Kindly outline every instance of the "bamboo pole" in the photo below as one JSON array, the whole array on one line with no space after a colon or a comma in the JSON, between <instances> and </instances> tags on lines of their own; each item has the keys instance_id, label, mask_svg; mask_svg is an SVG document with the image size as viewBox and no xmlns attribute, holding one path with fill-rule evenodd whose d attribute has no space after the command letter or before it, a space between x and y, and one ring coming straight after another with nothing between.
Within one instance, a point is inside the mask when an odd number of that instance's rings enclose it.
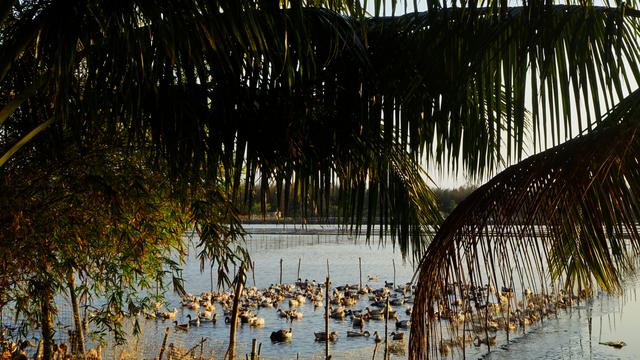
<instances>
[{"instance_id":1,"label":"bamboo pole","mask_svg":"<svg viewBox=\"0 0 640 360\"><path fill-rule=\"evenodd\" d=\"M253 286L256 287L255 272L256 267L255 266L255 261L253 261L252 264L252 272Z\"/></svg>"},{"instance_id":2,"label":"bamboo pole","mask_svg":"<svg viewBox=\"0 0 640 360\"><path fill-rule=\"evenodd\" d=\"M396 281L396 270L395 259L392 259L393 269L393 283L392 290L397 286Z\"/></svg>"},{"instance_id":3,"label":"bamboo pole","mask_svg":"<svg viewBox=\"0 0 640 360\"><path fill-rule=\"evenodd\" d=\"M252 345L251 356L251 360L256 360L257 358L256 348L256 344L257 340L255 339L256 338L252 339Z\"/></svg>"},{"instance_id":4,"label":"bamboo pole","mask_svg":"<svg viewBox=\"0 0 640 360\"><path fill-rule=\"evenodd\" d=\"M164 336L163 341L161 345L160 352L158 359L161 360L162 360L164 352L165 352L167 339L168 337L170 328L168 327L166 327Z\"/></svg>"},{"instance_id":5,"label":"bamboo pole","mask_svg":"<svg viewBox=\"0 0 640 360\"><path fill-rule=\"evenodd\" d=\"M280 269L279 284L280 284L284 283L282 281L283 263L283 260L281 257L280 262Z\"/></svg>"},{"instance_id":6,"label":"bamboo pole","mask_svg":"<svg viewBox=\"0 0 640 360\"><path fill-rule=\"evenodd\" d=\"M229 360L235 360L236 333L237 331L238 313L241 295L244 287L244 262L240 266L237 276L234 300L232 310L231 326L230 333L229 346L227 352Z\"/></svg>"},{"instance_id":7,"label":"bamboo pole","mask_svg":"<svg viewBox=\"0 0 640 360\"><path fill-rule=\"evenodd\" d=\"M66 273L67 279L67 284L69 292L72 305L72 309L75 331L76 338L75 344L71 344L72 352L76 355L80 355L80 358L83 359L86 353L85 342L83 327L80 316L79 304L76 292L75 279L75 274L72 270Z\"/></svg>"},{"instance_id":8,"label":"bamboo pole","mask_svg":"<svg viewBox=\"0 0 640 360\"><path fill-rule=\"evenodd\" d=\"M372 360L375 360L376 351L377 351L378 344L376 341L374 348L372 358Z\"/></svg>"},{"instance_id":9,"label":"bamboo pole","mask_svg":"<svg viewBox=\"0 0 640 360\"><path fill-rule=\"evenodd\" d=\"M328 259L326 260L327 266L327 277L329 277L329 271L330 273L329 268L329 261Z\"/></svg>"},{"instance_id":10,"label":"bamboo pole","mask_svg":"<svg viewBox=\"0 0 640 360\"><path fill-rule=\"evenodd\" d=\"M359 259L359 289L362 289L362 260L360 256Z\"/></svg>"},{"instance_id":11,"label":"bamboo pole","mask_svg":"<svg viewBox=\"0 0 640 360\"><path fill-rule=\"evenodd\" d=\"M300 275L301 263L301 258L299 258L298 266L297 275L297 279L300 279Z\"/></svg>"},{"instance_id":12,"label":"bamboo pole","mask_svg":"<svg viewBox=\"0 0 640 360\"><path fill-rule=\"evenodd\" d=\"M385 309L385 344L384 359L387 360L389 356L389 352L388 331L388 327L389 307L389 297L387 294Z\"/></svg>"},{"instance_id":13,"label":"bamboo pole","mask_svg":"<svg viewBox=\"0 0 640 360\"><path fill-rule=\"evenodd\" d=\"M330 359L329 348L329 312L329 295L330 277L328 276L326 277L325 288L325 330L327 338L325 344L325 358L326 360ZM328 265L328 260L327 262L327 267Z\"/></svg>"},{"instance_id":14,"label":"bamboo pole","mask_svg":"<svg viewBox=\"0 0 640 360\"><path fill-rule=\"evenodd\" d=\"M213 292L214 285L213 276L213 263L212 261L210 268L210 291Z\"/></svg>"}]
</instances>

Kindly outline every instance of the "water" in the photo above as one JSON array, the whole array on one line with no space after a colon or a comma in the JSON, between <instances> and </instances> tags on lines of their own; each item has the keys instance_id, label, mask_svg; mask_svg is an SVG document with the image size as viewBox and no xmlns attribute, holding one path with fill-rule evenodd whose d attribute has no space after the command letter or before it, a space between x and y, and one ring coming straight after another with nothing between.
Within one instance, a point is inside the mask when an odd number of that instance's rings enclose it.
<instances>
[{"instance_id":1,"label":"water","mask_svg":"<svg viewBox=\"0 0 640 360\"><path fill-rule=\"evenodd\" d=\"M247 273L247 287L255 286L262 289L280 280L280 259L283 259L283 282L292 284L298 277L298 261L300 260L300 278L323 282L327 272L328 259L332 285L359 284L358 258L362 259L363 283L376 288L382 287L385 281L393 281L394 261L396 272L396 284L409 282L414 274L413 264L403 261L398 249L391 246L379 247L376 238L367 246L364 239L338 233L334 227L310 226L311 234L295 233L296 228L290 226L284 229L288 234L273 235L274 230L283 231L282 226L255 225L246 227L254 235L247 237L247 246L255 263L255 274ZM637 278L630 279L624 296L618 297L600 293L592 300L527 329L525 334L512 335L509 344L499 343L487 356L485 347L467 347L466 358L473 359L484 357L490 359L634 359L640 354L640 332L637 325L640 320L640 304L636 296ZM237 330L237 352L241 357L250 352L252 338L261 344L262 359L319 359L324 357L324 342L315 342L313 332L324 331L323 308L316 309L308 302L299 308L305 314L302 320L291 323L279 318L273 308L262 308L256 313L267 321L263 328L252 328L243 323ZM230 327L222 321L192 329L187 333L174 331L170 322L140 319L143 332L140 338L131 340L127 347L105 348L105 358L115 358L124 352L137 354L138 358L150 359L158 356L165 328L171 328L168 342L187 350L195 345L205 336L205 354L213 354L220 359L226 350ZM374 349L373 338L346 338L346 332L353 329L349 320L339 321L331 319L330 328L339 332L339 339L330 345L334 359L371 359ZM211 278L208 269L201 274L198 261L193 255L185 264L183 274L187 291L195 294L211 290ZM289 343L272 343L268 337L272 331L292 327L294 339ZM168 294L168 308L178 308L178 322L186 322L186 315L193 312L179 306L179 299L173 294ZM384 322L372 320L365 325L365 331L384 333ZM598 342L625 340L627 347L616 349ZM70 311L62 310L60 324L70 323ZM370 305L365 295L353 308L360 309ZM408 319L405 310L409 304L397 308L400 319ZM367 281L368 275L379 275L379 281ZM59 340L64 340L65 331L58 331ZM376 358L382 358L382 349L378 346ZM391 321L388 332L395 331L395 324ZM405 358L402 354L391 358ZM220 305L216 312L221 313Z\"/></svg>"},{"instance_id":2,"label":"water","mask_svg":"<svg viewBox=\"0 0 640 360\"><path fill-rule=\"evenodd\" d=\"M552 318L541 325L533 328L524 335L514 341L510 342L508 346L500 348L488 355L486 359L637 359L640 355L640 332L637 325L640 320L640 303L636 295L637 277L627 281L627 292L621 297L600 293L593 299L585 304L577 306L556 318ZM623 340L627 345L619 350L599 342L617 341Z\"/></svg>"},{"instance_id":3,"label":"water","mask_svg":"<svg viewBox=\"0 0 640 360\"><path fill-rule=\"evenodd\" d=\"M510 344L493 347L486 359L636 359L640 353L640 333L637 329L637 323L640 319L640 302L636 301L635 290L638 281L634 278L629 280L628 289L623 298L600 293L592 300L527 329L525 334L512 334ZM247 245L256 265L255 284L259 289L279 281L279 261L283 258L283 283L294 282L297 278L298 258L301 262L300 275L302 279L314 279L321 283L326 275L326 261L329 260L330 270L333 285L359 284L358 258L362 259L363 282L375 288L383 286L385 281L393 281L393 260L396 266L396 280L398 284L410 281L414 273L413 264L403 261L398 249L394 249L389 243L384 247L379 247L376 238L367 246L364 239L338 234L322 234L331 228L317 226L308 228L322 233L309 235L292 234L286 235L255 234L247 239ZM272 344L268 338L271 331L290 326L287 322L278 318L273 309L263 309L258 314L266 318L266 326L261 329L254 329L244 325L238 330L239 354L250 353L251 339L255 338L262 343L262 355L268 358L293 359L298 355L302 358L322 358L324 354L324 343L314 341L313 331L324 331L323 312L321 308L314 311L312 306L308 303L300 309L305 313L303 320L291 324L295 336L291 343ZM346 330L352 330L349 320L341 321L331 320L330 327L340 333L339 340L330 346L334 359L371 359L374 346L372 339L346 337ZM188 291L195 293L211 288L209 273L200 274L198 264L192 264L185 269ZM215 329L201 329L197 336L209 336L217 346L217 352L226 349L229 327L218 324ZM466 349L466 358L479 358L486 354L486 346L476 348L472 346ZM366 329L384 334L384 322L369 321ZM599 344L599 342L624 340L627 344L622 350ZM247 230L257 232L270 231L275 227L249 226ZM404 310L408 305L398 308L400 319L409 319ZM380 281L366 281L369 274L380 275ZM363 308L369 305L364 297L354 308ZM253 286L253 279L249 273L246 286ZM389 332L396 330L391 323ZM382 355L379 347L376 358ZM292 227L287 227L285 231L293 231ZM589 318L591 322L591 334L589 330Z\"/></svg>"},{"instance_id":4,"label":"water","mask_svg":"<svg viewBox=\"0 0 640 360\"><path fill-rule=\"evenodd\" d=\"M247 273L247 286L255 286L261 289L280 281L280 259L283 259L282 282L293 283L298 279L298 264L300 260L300 278L324 282L327 272L327 259L332 285L360 284L359 257L362 261L363 285L379 288L383 286L385 281L393 282L394 262L396 270L396 283L402 284L410 281L415 271L411 263L403 261L398 249L394 250L390 243L383 247L378 246L377 238L367 247L364 239L337 233L335 228L315 226L305 229L315 233L307 235L294 234L280 235L258 233L247 238L247 246L255 265L255 274ZM298 309L305 314L302 320L291 323L278 317L275 309L265 308L258 310L257 314L266 320L264 328L252 328L245 324L239 326L237 337L239 354L249 353L253 337L262 344L261 353L264 358L295 359L297 355L304 359L324 356L325 343L315 341L314 332L324 331L324 308L315 308L308 302ZM370 359L374 348L373 337L346 337L347 330L354 330L349 319L342 321L330 319L330 331L338 331L339 339L330 346L335 358ZM185 334L174 334L185 343L195 342L202 336L209 337L217 353L225 352L230 327L219 321L216 325L202 326ZM198 261L191 261L184 268L185 290L194 294L211 290L211 279L209 271L200 274ZM269 338L272 331L292 327L294 340L289 343L272 343ZM377 331L384 336L384 321L371 320L364 328L372 334ZM353 308L362 309L370 305L365 295ZM399 320L409 319L405 312L409 304L398 308ZM159 333L166 324L154 322L158 326L152 330ZM247 231L265 231L264 225L259 228L249 226ZM157 348L155 344L150 344L148 353L155 353ZM368 275L378 275L380 280L368 281ZM395 322L389 321L389 333L395 330ZM172 295L169 300L176 304L178 300ZM376 353L382 354L380 345ZM184 317L190 311L184 310ZM176 305L181 316L181 308Z\"/></svg>"}]
</instances>

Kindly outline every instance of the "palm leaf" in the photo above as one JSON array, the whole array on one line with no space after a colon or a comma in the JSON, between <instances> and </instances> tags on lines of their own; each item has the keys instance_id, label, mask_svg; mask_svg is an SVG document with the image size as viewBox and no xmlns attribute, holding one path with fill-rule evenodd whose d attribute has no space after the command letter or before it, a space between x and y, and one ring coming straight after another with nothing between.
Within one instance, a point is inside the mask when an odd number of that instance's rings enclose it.
<instances>
[{"instance_id":1,"label":"palm leaf","mask_svg":"<svg viewBox=\"0 0 640 360\"><path fill-rule=\"evenodd\" d=\"M348 1L293 2L284 10L279 1L180 1L140 0L124 6L111 2L81 3L70 11L63 1L36 3L34 13L18 13L19 19L5 20L0 61L8 71L1 81L22 93L44 69L49 87L37 93L39 111L31 112L33 105L25 103L3 127L27 128L53 115L58 120L54 129L71 128L80 143L96 128L115 134L124 127L133 146L153 142L150 160L165 159L175 178L196 185L202 176L223 182L235 202L242 187L249 191L278 183L282 197L303 202L303 217L320 208L332 184L341 185L346 213L357 224L362 222L366 187L376 188L376 196L367 198L368 205L390 215L391 203L400 214L418 213L434 206L411 209L430 196L416 174L397 170L399 165L412 166L426 154L429 160L457 171L459 161L472 176L489 174L503 162L521 158L528 125L525 90L530 85L535 96L532 129L537 149L562 141L571 127L567 96L571 94L592 110L581 126L591 129L600 116L599 91L606 93L611 105L626 92L628 72L637 76L637 12L625 8L541 4L537 1L520 7L503 6L501 2L489 2L487 6L428 1L428 11L396 17L363 18L362 8ZM391 162L399 149L414 161ZM390 227L406 235L416 224ZM398 191L412 201L396 201L388 196ZM417 220L417 216L400 216L398 221ZM368 214L367 221L378 221L377 215Z\"/></svg>"},{"instance_id":2,"label":"palm leaf","mask_svg":"<svg viewBox=\"0 0 640 360\"><path fill-rule=\"evenodd\" d=\"M637 200L640 189L640 178L637 165L640 155L638 109L640 94L637 90L626 99L592 132L540 153L504 170L465 199L443 223L421 262L412 326L411 357L422 358L434 353L441 338L440 323L433 320L439 305L446 304L452 293L465 302L479 304L484 300L463 295L471 289L508 287L516 289L516 298L524 299L523 290L528 287L536 293L557 296L559 288L576 293L581 289L591 289L594 284L609 292L621 292L622 276L634 270L634 260L640 249L640 235L635 225L640 213L640 207Z\"/></svg>"}]
</instances>

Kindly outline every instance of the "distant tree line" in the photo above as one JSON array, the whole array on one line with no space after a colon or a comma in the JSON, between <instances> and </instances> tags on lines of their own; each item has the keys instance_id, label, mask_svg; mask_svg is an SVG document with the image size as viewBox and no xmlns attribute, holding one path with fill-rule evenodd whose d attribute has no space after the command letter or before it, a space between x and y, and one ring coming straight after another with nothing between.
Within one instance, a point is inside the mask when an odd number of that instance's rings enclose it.
<instances>
[{"instance_id":1,"label":"distant tree line","mask_svg":"<svg viewBox=\"0 0 640 360\"><path fill-rule=\"evenodd\" d=\"M450 214L457 206L463 200L470 194L477 189L477 185L465 185L457 188L451 189L435 189L434 192L438 200L438 204L442 212L446 215Z\"/></svg>"},{"instance_id":2,"label":"distant tree line","mask_svg":"<svg viewBox=\"0 0 640 360\"><path fill-rule=\"evenodd\" d=\"M240 212L241 218L247 222L271 222L275 221L294 222L334 222L340 220L345 212L340 206L340 195L338 187L332 187L323 198L323 202L317 203L310 200L306 212L303 208L304 202L287 199L277 191L276 187L270 186L266 192L258 190L251 193L242 192L241 196L248 199ZM471 193L476 190L478 186L469 184L454 188L436 188L432 189L441 212L445 215L449 214ZM366 191L362 217L366 218L370 215L367 207L368 191ZM291 193L296 194L292 189Z\"/></svg>"}]
</instances>

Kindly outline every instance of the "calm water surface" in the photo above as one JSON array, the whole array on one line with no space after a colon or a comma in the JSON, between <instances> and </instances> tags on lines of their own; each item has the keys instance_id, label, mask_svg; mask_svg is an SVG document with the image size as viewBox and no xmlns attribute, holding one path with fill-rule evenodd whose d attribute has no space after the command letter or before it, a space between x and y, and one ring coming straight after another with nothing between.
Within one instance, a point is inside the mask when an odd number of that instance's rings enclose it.
<instances>
[{"instance_id":1,"label":"calm water surface","mask_svg":"<svg viewBox=\"0 0 640 360\"><path fill-rule=\"evenodd\" d=\"M528 329L525 334L512 335L511 342L495 348L487 356L485 346L477 348L467 347L466 358L514 359L640 359L640 303L636 298L637 279L630 279L627 291L621 298L600 293L592 300ZM403 261L398 249L391 246L379 247L376 239L368 246L362 238L338 234L286 235L258 234L251 235L246 241L255 265L255 285L261 289L279 281L279 261L283 258L283 282L289 283L297 280L298 264L300 259L300 278L322 282L326 274L326 263L329 259L331 280L333 285L355 284L359 282L358 258L362 259L363 282L375 288L383 286L385 281L393 281L394 261L396 270L396 283L404 283L410 281L414 273L413 264ZM262 343L262 355L272 359L322 358L324 353L324 343L315 342L313 332L324 330L323 309L314 310L308 302L301 309L305 314L303 320L289 323L277 317L274 309L261 309L258 314L266 318L266 327L257 330L244 325L238 330L239 354L249 353L252 338ZM330 344L334 359L371 359L374 347L372 338L346 338L346 330L352 330L350 321L331 320L330 328L339 332L340 336L337 342ZM204 327L184 337L185 344L193 343L202 335L210 338L217 352L222 352L226 349L229 327L219 323L215 326ZM209 273L200 274L198 263L194 261L187 266L184 274L187 281L187 290L194 293L211 289L211 278ZM294 336L292 343L274 344L268 339L271 331L292 326ZM372 334L375 330L384 334L384 322L371 320L366 327ZM599 344L599 342L624 340L627 344L622 350ZM248 226L249 231L261 232L274 230L263 226ZM354 307L359 309L368 306L368 301L364 298ZM381 276L379 281L366 281L369 274ZM403 311L409 304L399 309L400 319L410 318ZM248 273L247 286L253 286L253 277ZM279 230L291 231L297 229L292 226L284 228L280 225ZM375 358L382 358L380 348ZM391 324L388 332L396 331ZM327 227L319 227L318 230L327 230ZM402 354L394 358L405 358Z\"/></svg>"},{"instance_id":2,"label":"calm water surface","mask_svg":"<svg viewBox=\"0 0 640 360\"><path fill-rule=\"evenodd\" d=\"M362 259L363 283L376 288L384 286L384 281L393 281L394 265L397 284L409 282L415 272L411 263L403 261L398 249L394 249L390 243L385 247L378 246L377 238L368 246L364 239L338 233L335 227L308 226L306 234L297 233L298 228L290 226L248 225L247 230L254 233L247 237L247 246L255 263L255 274L247 273L247 285L262 288L279 282L280 270L280 259L283 259L283 282L292 283L298 278L298 264L300 260L300 278L323 282L326 275L328 259L332 285L359 284L358 258ZM526 334L513 335L509 344L501 343L487 355L485 347L467 347L466 358L509 359L640 359L640 304L636 297L637 279L630 279L625 295L617 297L599 294L593 299L555 317L546 319L542 324L528 328ZM279 318L274 308L263 308L257 311L258 315L265 318L267 324L262 328L252 328L243 323L237 330L238 352L242 357L251 350L252 338L261 344L262 359L321 359L324 354L324 343L314 341L313 332L324 331L323 308L314 309L313 305L308 302L299 308L305 314L302 320L291 323ZM228 346L229 326L219 320L215 325L207 324L184 333L171 331L167 342L186 349L194 346L206 336L205 349L220 359ZM169 322L142 320L143 335L124 347L105 349L107 358L113 358L125 352L138 354L139 358L151 359L158 356L160 345L166 327L174 328ZM334 359L371 359L374 351L374 338L348 338L346 332L353 329L349 320L339 321L331 319L330 329L339 332L339 339L330 345ZM208 269L202 274L199 270L199 262L193 254L184 266L184 277L187 291L195 294L211 290L212 278ZM294 339L288 343L272 343L268 337L272 331L292 327ZM168 294L168 309L178 308L178 322L186 322L186 314L195 314L179 305L179 300L174 294ZM366 324L365 331L384 333L384 322L371 320ZM618 350L598 343L600 342L624 340L628 345ZM365 295L353 308L360 309L370 305ZM399 319L409 319L404 311L411 303L398 308ZM367 281L367 275L379 275L380 281ZM389 332L395 331L395 324L390 321ZM378 347L376 357L382 359L382 351ZM58 331L58 335L63 341L64 331ZM288 234L273 234L276 230ZM217 303L217 313L223 312ZM391 358L406 358L400 354Z\"/></svg>"}]
</instances>

